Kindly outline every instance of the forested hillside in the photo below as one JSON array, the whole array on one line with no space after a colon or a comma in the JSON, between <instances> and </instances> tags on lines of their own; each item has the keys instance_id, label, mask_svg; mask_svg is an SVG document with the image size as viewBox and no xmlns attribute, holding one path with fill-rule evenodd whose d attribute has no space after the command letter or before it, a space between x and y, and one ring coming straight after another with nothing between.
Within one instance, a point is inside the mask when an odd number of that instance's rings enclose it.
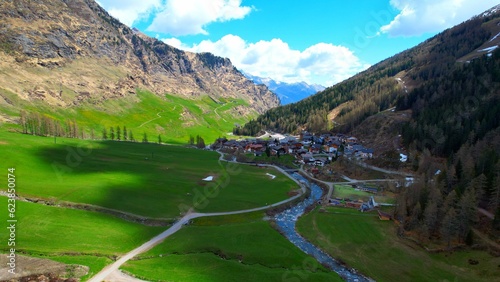
<instances>
[{"instance_id":1,"label":"forested hillside","mask_svg":"<svg viewBox=\"0 0 500 282\"><path fill-rule=\"evenodd\" d=\"M235 128L234 133L239 134L253 135L263 129L285 132L296 132L303 129L315 132L331 130L338 132L347 132L351 130L369 116L396 105L397 100L401 109L410 105L404 102L407 96L410 104L415 94L411 90L421 91L420 87L425 83L437 84L444 79L453 80L452 74L455 70L465 68L464 63L457 61L472 53L472 58L482 55L476 49L499 33L499 11L494 11L474 18L442 33L413 48L394 56L343 82L328 88L321 92L297 103L272 109L247 124L242 128ZM333 122L328 119L328 114L346 101ZM443 93L453 95L445 88L440 88ZM482 63L488 62L484 59Z\"/></svg>"},{"instance_id":2,"label":"forested hillside","mask_svg":"<svg viewBox=\"0 0 500 282\"><path fill-rule=\"evenodd\" d=\"M452 65L447 72L432 80L428 80L409 94L398 99L397 110L412 109L414 120L403 128L403 138L407 146L414 142L418 149L428 148L433 154L446 157L455 152L465 143L475 144L477 140L484 138L487 133L499 127L500 123L500 49L489 56L483 56L467 64Z\"/></svg>"}]
</instances>

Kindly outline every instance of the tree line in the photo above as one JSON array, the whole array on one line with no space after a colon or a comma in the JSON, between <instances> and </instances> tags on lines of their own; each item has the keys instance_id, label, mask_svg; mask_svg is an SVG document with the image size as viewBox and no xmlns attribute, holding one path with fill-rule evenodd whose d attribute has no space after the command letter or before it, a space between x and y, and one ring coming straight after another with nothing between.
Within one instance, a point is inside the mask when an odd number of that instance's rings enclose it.
<instances>
[{"instance_id":1,"label":"tree line","mask_svg":"<svg viewBox=\"0 0 500 282\"><path fill-rule=\"evenodd\" d=\"M21 109L19 122L21 126L23 134L27 134L47 137L48 136L62 137L84 139L96 139L118 141L122 141L137 142L132 131L125 126L116 126L102 127L101 134L95 132L94 128L86 128L80 125L74 120L69 119L63 122L52 117L38 112L28 112ZM144 132L140 141L143 143L150 143L147 133ZM157 143L162 143L161 135L158 135L157 139ZM199 139L203 140L201 137L197 136Z\"/></svg>"},{"instance_id":2,"label":"tree line","mask_svg":"<svg viewBox=\"0 0 500 282\"><path fill-rule=\"evenodd\" d=\"M191 135L190 136L188 142L189 145L195 146L201 149L205 148L206 146L204 139L199 135L195 135L197 136L195 137Z\"/></svg>"}]
</instances>

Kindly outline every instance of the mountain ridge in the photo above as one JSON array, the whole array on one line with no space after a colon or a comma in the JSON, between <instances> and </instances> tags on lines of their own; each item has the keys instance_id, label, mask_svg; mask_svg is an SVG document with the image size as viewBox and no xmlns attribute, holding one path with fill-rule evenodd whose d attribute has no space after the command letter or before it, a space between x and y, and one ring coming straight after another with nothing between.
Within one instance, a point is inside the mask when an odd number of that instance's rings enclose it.
<instances>
[{"instance_id":1,"label":"mountain ridge","mask_svg":"<svg viewBox=\"0 0 500 282\"><path fill-rule=\"evenodd\" d=\"M9 62L1 67L9 67L9 73L4 73L0 78L3 90L12 92L27 100L43 100L55 106L70 106L89 99L99 100L122 97L134 93L137 88L147 89L157 94L170 93L193 99L208 94L215 99L224 98L244 99L252 109L259 113L280 104L278 98L263 85L256 85L246 78L234 67L229 59L215 56L209 53L192 53L179 50L156 39L148 37L124 25L112 17L93 0L75 0L13 1L5 0L0 5L0 52L1 61Z\"/></svg>"},{"instance_id":2,"label":"mountain ridge","mask_svg":"<svg viewBox=\"0 0 500 282\"><path fill-rule=\"evenodd\" d=\"M265 85L280 98L281 104L284 105L297 102L325 89L325 87L321 85L317 84L309 84L305 82L286 83L286 82L279 81L269 78L264 78L252 75L247 73L242 73L256 84L263 84Z\"/></svg>"}]
</instances>

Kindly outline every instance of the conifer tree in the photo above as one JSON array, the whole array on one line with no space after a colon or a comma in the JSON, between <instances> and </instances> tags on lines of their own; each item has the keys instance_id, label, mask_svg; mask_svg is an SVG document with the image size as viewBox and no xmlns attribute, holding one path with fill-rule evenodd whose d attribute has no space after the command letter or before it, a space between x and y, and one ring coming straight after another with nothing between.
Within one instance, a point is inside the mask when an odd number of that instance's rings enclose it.
<instances>
[{"instance_id":1,"label":"conifer tree","mask_svg":"<svg viewBox=\"0 0 500 282\"><path fill-rule=\"evenodd\" d=\"M107 132L106 128L103 128L102 133L102 138L103 140L107 140L108 138Z\"/></svg>"},{"instance_id":2,"label":"conifer tree","mask_svg":"<svg viewBox=\"0 0 500 282\"><path fill-rule=\"evenodd\" d=\"M457 235L458 229L458 221L457 214L454 207L451 207L446 213L443 220L440 230L440 232L443 238L447 243L449 249L452 238Z\"/></svg>"}]
</instances>

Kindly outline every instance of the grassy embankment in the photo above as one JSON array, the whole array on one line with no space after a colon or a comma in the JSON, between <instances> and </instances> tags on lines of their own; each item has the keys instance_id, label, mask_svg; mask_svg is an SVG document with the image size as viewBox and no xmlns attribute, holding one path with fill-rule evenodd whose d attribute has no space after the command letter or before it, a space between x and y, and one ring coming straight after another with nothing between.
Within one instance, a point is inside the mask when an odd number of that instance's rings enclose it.
<instances>
[{"instance_id":1,"label":"grassy embankment","mask_svg":"<svg viewBox=\"0 0 500 282\"><path fill-rule=\"evenodd\" d=\"M496 281L500 275L500 258L494 257L483 251L469 250L439 253L429 253L410 242L397 236L394 223L390 221L380 221L375 213L362 213L349 209L328 207L325 212L321 212L317 209L299 219L297 227L300 233L306 238L330 254L372 278L378 281ZM474 265L469 264L469 259L477 260L480 264Z\"/></svg>"}]
</instances>

